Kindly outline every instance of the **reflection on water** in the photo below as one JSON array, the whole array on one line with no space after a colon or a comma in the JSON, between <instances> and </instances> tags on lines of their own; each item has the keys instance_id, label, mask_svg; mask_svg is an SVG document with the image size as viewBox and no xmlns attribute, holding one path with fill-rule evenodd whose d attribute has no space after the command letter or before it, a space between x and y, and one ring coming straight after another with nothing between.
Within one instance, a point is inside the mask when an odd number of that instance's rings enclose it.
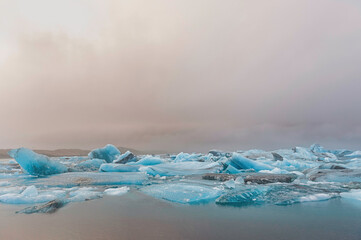
<instances>
[{"instance_id":1,"label":"reflection on water","mask_svg":"<svg viewBox=\"0 0 361 240\"><path fill-rule=\"evenodd\" d=\"M138 192L134 191L123 196L117 197L105 197L104 199L69 205L52 215L37 214L29 215L13 214L25 206L14 206L0 205L0 239L37 239L41 240L76 239L181 239L278 239L338 239L361 239L361 208L346 201L336 199L325 202L318 202L285 206L252 206L240 208L219 206L212 204L191 206L174 204L153 199Z\"/></svg>"}]
</instances>

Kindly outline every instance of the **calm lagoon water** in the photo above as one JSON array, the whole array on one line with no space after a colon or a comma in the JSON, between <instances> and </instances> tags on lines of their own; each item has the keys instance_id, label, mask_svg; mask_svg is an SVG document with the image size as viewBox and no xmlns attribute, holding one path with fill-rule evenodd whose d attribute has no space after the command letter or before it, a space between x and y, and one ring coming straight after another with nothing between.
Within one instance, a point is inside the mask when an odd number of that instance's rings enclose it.
<instances>
[{"instance_id":1,"label":"calm lagoon water","mask_svg":"<svg viewBox=\"0 0 361 240\"><path fill-rule=\"evenodd\" d=\"M340 199L334 199L329 201L298 204L287 206L274 206L266 205L262 206L232 207L218 206L214 204L198 205L180 205L154 199L134 190L125 195L116 197L106 197L102 199L68 205L53 214L35 214L29 215L15 214L15 211L24 208L24 206L8 205L0 205L0 240L20 239L55 240L63 239L102 239L106 240L119 239L229 239L256 239L279 240L283 239L310 240L331 239L340 240L361 240L361 204Z\"/></svg>"}]
</instances>

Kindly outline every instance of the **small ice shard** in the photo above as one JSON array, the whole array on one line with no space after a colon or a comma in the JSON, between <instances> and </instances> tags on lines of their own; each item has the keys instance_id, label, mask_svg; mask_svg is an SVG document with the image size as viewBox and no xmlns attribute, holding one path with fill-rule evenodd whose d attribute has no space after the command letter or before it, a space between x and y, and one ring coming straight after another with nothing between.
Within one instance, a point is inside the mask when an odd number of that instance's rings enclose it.
<instances>
[{"instance_id":1,"label":"small ice shard","mask_svg":"<svg viewBox=\"0 0 361 240\"><path fill-rule=\"evenodd\" d=\"M236 184L244 184L245 182L244 183L244 178L240 176L239 176L234 180Z\"/></svg>"},{"instance_id":2,"label":"small ice shard","mask_svg":"<svg viewBox=\"0 0 361 240\"><path fill-rule=\"evenodd\" d=\"M194 204L211 201L211 200L215 199L220 196L222 192L218 189L210 187L204 186L187 184L183 183L174 183L170 184L157 184L142 188L141 191L147 194L156 198L162 199L173 202L185 204Z\"/></svg>"},{"instance_id":3,"label":"small ice shard","mask_svg":"<svg viewBox=\"0 0 361 240\"><path fill-rule=\"evenodd\" d=\"M137 160L137 158L132 152L128 151L127 152L117 157L118 158L114 160L113 163L124 164L129 162L133 162Z\"/></svg>"},{"instance_id":4,"label":"small ice shard","mask_svg":"<svg viewBox=\"0 0 361 240\"><path fill-rule=\"evenodd\" d=\"M129 191L130 189L129 187L125 186L124 187L112 188L106 189L104 192L104 194L114 196L119 196L123 195Z\"/></svg>"},{"instance_id":5,"label":"small ice shard","mask_svg":"<svg viewBox=\"0 0 361 240\"><path fill-rule=\"evenodd\" d=\"M25 171L30 174L36 176L44 176L54 174L63 173L68 171L67 167L59 162L52 160L48 157L44 155L36 153L29 149L23 148L15 149L9 151L9 155L14 158Z\"/></svg>"},{"instance_id":6,"label":"small ice shard","mask_svg":"<svg viewBox=\"0 0 361 240\"><path fill-rule=\"evenodd\" d=\"M75 166L75 169L80 171L95 171L99 170L100 166L105 163L105 160L101 159L89 159L91 160L87 160L80 163Z\"/></svg>"},{"instance_id":7,"label":"small ice shard","mask_svg":"<svg viewBox=\"0 0 361 240\"><path fill-rule=\"evenodd\" d=\"M224 183L225 187L230 189L234 189L236 186L235 180L231 179L232 180L229 180L225 182Z\"/></svg>"},{"instance_id":8,"label":"small ice shard","mask_svg":"<svg viewBox=\"0 0 361 240\"><path fill-rule=\"evenodd\" d=\"M26 208L15 213L31 214L34 213L46 213L48 214L55 213L57 210L65 205L65 202L62 200L57 199L48 202L42 205L29 207Z\"/></svg>"},{"instance_id":9,"label":"small ice shard","mask_svg":"<svg viewBox=\"0 0 361 240\"><path fill-rule=\"evenodd\" d=\"M141 166L136 166L123 164L109 163L105 163L100 166L99 171L104 172L139 172L139 167Z\"/></svg>"},{"instance_id":10,"label":"small ice shard","mask_svg":"<svg viewBox=\"0 0 361 240\"><path fill-rule=\"evenodd\" d=\"M105 146L105 147L92 150L89 154L88 153L89 158L103 159L108 163L110 163L117 159L121 153L120 152L114 145L109 144Z\"/></svg>"},{"instance_id":11,"label":"small ice shard","mask_svg":"<svg viewBox=\"0 0 361 240\"><path fill-rule=\"evenodd\" d=\"M345 192L340 194L342 198L356 200L361 201L361 190L359 189L355 190L357 189L353 189L349 192Z\"/></svg>"},{"instance_id":12,"label":"small ice shard","mask_svg":"<svg viewBox=\"0 0 361 240\"><path fill-rule=\"evenodd\" d=\"M128 165L139 165L148 166L161 164L166 162L162 159L158 157L148 155L140 159L139 161L135 162L128 163Z\"/></svg>"},{"instance_id":13,"label":"small ice shard","mask_svg":"<svg viewBox=\"0 0 361 240\"><path fill-rule=\"evenodd\" d=\"M241 155L237 153L234 153L229 163L234 167L238 169L254 169L255 171L266 170L272 170L272 166L271 168L269 165L256 161L246 158Z\"/></svg>"},{"instance_id":14,"label":"small ice shard","mask_svg":"<svg viewBox=\"0 0 361 240\"><path fill-rule=\"evenodd\" d=\"M154 176L158 175L161 176L165 176L188 175L199 174L210 173L214 173L219 172L221 167L219 163L215 162L180 162L178 163L168 163L160 164L153 166L148 166L140 167L140 172L145 172L150 175Z\"/></svg>"}]
</instances>

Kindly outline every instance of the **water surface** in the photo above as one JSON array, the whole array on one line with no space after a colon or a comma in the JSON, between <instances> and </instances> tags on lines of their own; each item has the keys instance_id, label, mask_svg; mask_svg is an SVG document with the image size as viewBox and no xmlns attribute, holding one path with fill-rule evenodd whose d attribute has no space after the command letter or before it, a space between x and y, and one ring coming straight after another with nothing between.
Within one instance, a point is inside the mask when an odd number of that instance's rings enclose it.
<instances>
[{"instance_id":1,"label":"water surface","mask_svg":"<svg viewBox=\"0 0 361 240\"><path fill-rule=\"evenodd\" d=\"M322 202L315 202L282 206L267 205L243 207L226 207L213 204L201 205L181 205L154 199L135 190L125 195L116 197L106 197L102 199L79 203L70 204L53 214L34 214L30 215L16 214L14 212L25 207L17 205L0 205L0 239L21 239L56 240L63 239L105 239L109 240L116 239L256 239L278 240L282 239L311 240L328 239L361 240L361 205L354 202L341 199L334 199Z\"/></svg>"}]
</instances>

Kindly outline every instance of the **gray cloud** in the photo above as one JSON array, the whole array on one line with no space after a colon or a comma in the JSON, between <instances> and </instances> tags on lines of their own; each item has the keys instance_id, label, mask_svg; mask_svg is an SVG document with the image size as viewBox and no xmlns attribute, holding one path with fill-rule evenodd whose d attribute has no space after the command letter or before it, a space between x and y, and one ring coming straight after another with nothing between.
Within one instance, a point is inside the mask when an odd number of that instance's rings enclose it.
<instances>
[{"instance_id":1,"label":"gray cloud","mask_svg":"<svg viewBox=\"0 0 361 240\"><path fill-rule=\"evenodd\" d=\"M317 141L327 146L358 148L361 136L361 115L358 110L361 99L361 71L359 65L361 60L361 4L356 1L316 0L298 1L294 0L254 1L101 1L80 1L76 3L65 1L54 7L41 0L36 0L33 8L21 8L23 1L11 3L0 2L0 48L5 54L0 59L0 147L26 146L40 148L78 147L88 148L110 143L146 150L205 151L211 148L235 149L288 147L295 145L308 145Z\"/></svg>"}]
</instances>

